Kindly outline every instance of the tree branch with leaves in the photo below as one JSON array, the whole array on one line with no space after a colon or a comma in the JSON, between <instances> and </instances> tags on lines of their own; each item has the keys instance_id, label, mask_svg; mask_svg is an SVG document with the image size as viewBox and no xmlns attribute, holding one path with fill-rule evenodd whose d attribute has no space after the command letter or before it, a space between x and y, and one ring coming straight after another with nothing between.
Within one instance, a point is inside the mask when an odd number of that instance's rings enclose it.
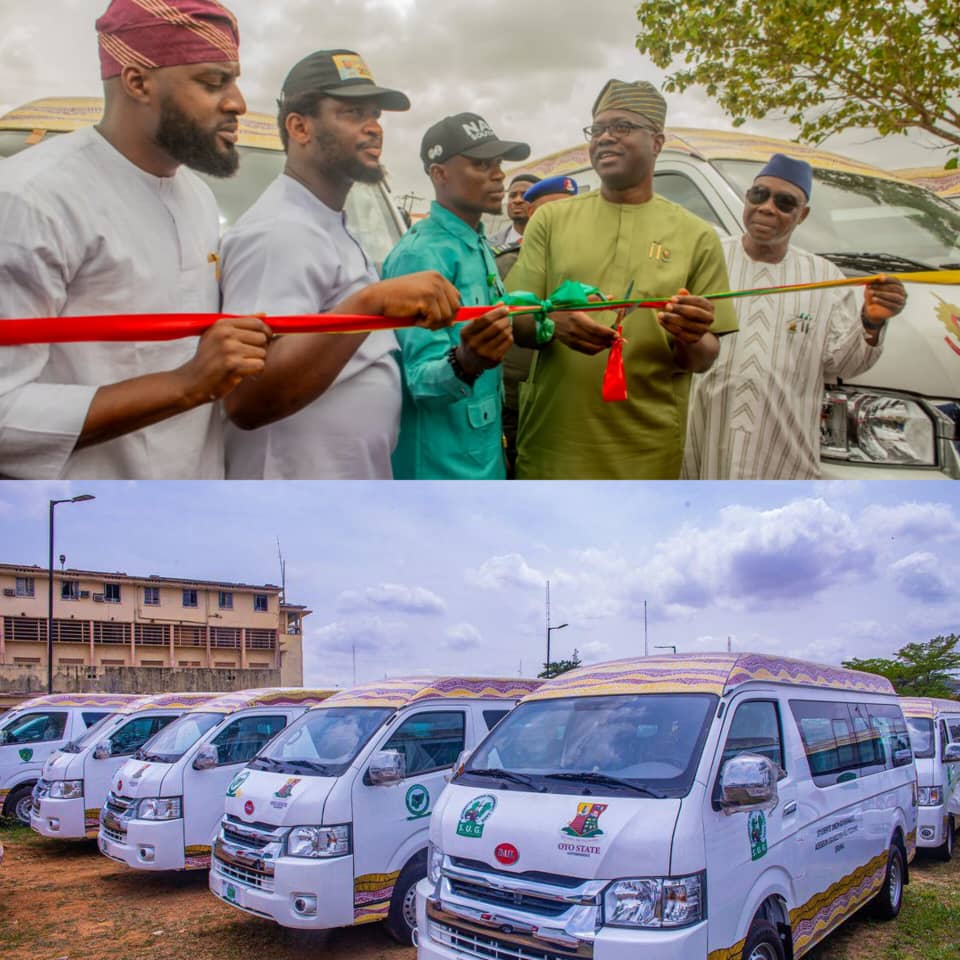
<instances>
[{"instance_id":1,"label":"tree branch with leaves","mask_svg":"<svg viewBox=\"0 0 960 960\"><path fill-rule=\"evenodd\" d=\"M938 636L928 641L910 643L898 650L894 659L873 658L869 659L853 659L842 662L844 667L865 671L887 677L899 695L950 698L956 696L949 682L960 668L960 653L956 649L960 639L956 634Z\"/></svg>"}]
</instances>

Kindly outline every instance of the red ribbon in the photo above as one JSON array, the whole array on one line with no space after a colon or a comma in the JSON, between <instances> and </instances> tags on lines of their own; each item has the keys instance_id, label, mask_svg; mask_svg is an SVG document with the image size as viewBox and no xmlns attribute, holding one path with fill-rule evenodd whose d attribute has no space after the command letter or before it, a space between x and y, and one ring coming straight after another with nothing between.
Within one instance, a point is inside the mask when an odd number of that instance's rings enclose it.
<instances>
[{"instance_id":1,"label":"red ribbon","mask_svg":"<svg viewBox=\"0 0 960 960\"><path fill-rule=\"evenodd\" d=\"M616 338L610 349L604 374L602 389L602 399L606 402L619 402L628 399L623 358L623 345L625 341L622 335L622 324L618 323L616 327Z\"/></svg>"}]
</instances>

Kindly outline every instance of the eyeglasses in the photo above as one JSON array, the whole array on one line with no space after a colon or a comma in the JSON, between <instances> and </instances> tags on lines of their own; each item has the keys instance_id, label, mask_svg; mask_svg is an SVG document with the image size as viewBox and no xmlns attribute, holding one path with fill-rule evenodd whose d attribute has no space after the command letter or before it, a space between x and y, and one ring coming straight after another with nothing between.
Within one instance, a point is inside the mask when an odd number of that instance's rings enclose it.
<instances>
[{"instance_id":1,"label":"eyeglasses","mask_svg":"<svg viewBox=\"0 0 960 960\"><path fill-rule=\"evenodd\" d=\"M601 137L607 131L616 139L621 139L636 130L643 130L653 133L659 133L659 130L649 125L637 124L624 120L616 120L605 124L595 123L583 128L584 136L588 142Z\"/></svg>"},{"instance_id":2,"label":"eyeglasses","mask_svg":"<svg viewBox=\"0 0 960 960\"><path fill-rule=\"evenodd\" d=\"M795 196L787 193L773 193L774 204L779 211L785 213L792 213L801 205L801 201ZM751 205L758 206L764 204L771 196L772 191L768 187L761 185L754 185L746 192L746 199Z\"/></svg>"}]
</instances>

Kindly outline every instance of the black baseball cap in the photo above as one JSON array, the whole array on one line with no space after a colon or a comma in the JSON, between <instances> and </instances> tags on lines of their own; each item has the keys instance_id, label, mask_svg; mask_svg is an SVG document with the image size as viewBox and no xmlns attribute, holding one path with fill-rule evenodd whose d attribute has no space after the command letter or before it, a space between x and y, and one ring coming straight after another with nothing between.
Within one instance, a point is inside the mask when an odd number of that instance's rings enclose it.
<instances>
[{"instance_id":1,"label":"black baseball cap","mask_svg":"<svg viewBox=\"0 0 960 960\"><path fill-rule=\"evenodd\" d=\"M491 159L499 157L512 161L524 160L531 154L530 146L526 143L500 140L486 121L475 113L462 113L447 117L430 127L424 136L421 145L420 156L426 170L434 163L443 163L455 156L459 155L475 159Z\"/></svg>"},{"instance_id":2,"label":"black baseball cap","mask_svg":"<svg viewBox=\"0 0 960 960\"><path fill-rule=\"evenodd\" d=\"M404 111L410 109L410 101L402 92L377 86L371 72L362 58L356 52L343 49L317 51L300 60L289 72L282 86L281 103L305 93L320 93L341 98L368 98L377 100L382 109L394 111Z\"/></svg>"}]
</instances>

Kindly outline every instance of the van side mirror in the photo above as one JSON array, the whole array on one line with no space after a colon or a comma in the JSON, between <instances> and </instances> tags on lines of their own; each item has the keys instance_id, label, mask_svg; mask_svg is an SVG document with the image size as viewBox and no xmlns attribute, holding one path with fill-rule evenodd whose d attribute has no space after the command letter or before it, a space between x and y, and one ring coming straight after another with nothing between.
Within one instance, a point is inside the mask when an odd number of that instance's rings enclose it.
<instances>
[{"instance_id":1,"label":"van side mirror","mask_svg":"<svg viewBox=\"0 0 960 960\"><path fill-rule=\"evenodd\" d=\"M743 753L731 758L724 766L720 779L720 805L726 815L747 810L773 809L779 801L777 784L780 768L766 756L757 754Z\"/></svg>"},{"instance_id":2,"label":"van side mirror","mask_svg":"<svg viewBox=\"0 0 960 960\"><path fill-rule=\"evenodd\" d=\"M953 763L960 762L960 742L952 742L946 745L943 758L943 762L948 763Z\"/></svg>"},{"instance_id":3,"label":"van side mirror","mask_svg":"<svg viewBox=\"0 0 960 960\"><path fill-rule=\"evenodd\" d=\"M404 779L406 774L405 765L405 757L401 752L394 750L382 750L375 753L371 759L367 772L370 783L374 785L387 785L399 782Z\"/></svg>"},{"instance_id":4,"label":"van side mirror","mask_svg":"<svg viewBox=\"0 0 960 960\"><path fill-rule=\"evenodd\" d=\"M193 769L198 770L210 769L216 767L218 762L218 750L216 746L212 744L204 744L198 750L192 763Z\"/></svg>"},{"instance_id":5,"label":"van side mirror","mask_svg":"<svg viewBox=\"0 0 960 960\"><path fill-rule=\"evenodd\" d=\"M109 740L104 740L99 742L98 742L93 751L93 757L96 759L108 759L112 754L112 746Z\"/></svg>"},{"instance_id":6,"label":"van side mirror","mask_svg":"<svg viewBox=\"0 0 960 960\"><path fill-rule=\"evenodd\" d=\"M445 775L445 780L448 782L461 774L465 766L471 755L472 751L467 748L460 753L449 774Z\"/></svg>"},{"instance_id":7,"label":"van side mirror","mask_svg":"<svg viewBox=\"0 0 960 960\"><path fill-rule=\"evenodd\" d=\"M9 731L5 729L0 731L0 745L3 745L9 742Z\"/></svg>"}]
</instances>

